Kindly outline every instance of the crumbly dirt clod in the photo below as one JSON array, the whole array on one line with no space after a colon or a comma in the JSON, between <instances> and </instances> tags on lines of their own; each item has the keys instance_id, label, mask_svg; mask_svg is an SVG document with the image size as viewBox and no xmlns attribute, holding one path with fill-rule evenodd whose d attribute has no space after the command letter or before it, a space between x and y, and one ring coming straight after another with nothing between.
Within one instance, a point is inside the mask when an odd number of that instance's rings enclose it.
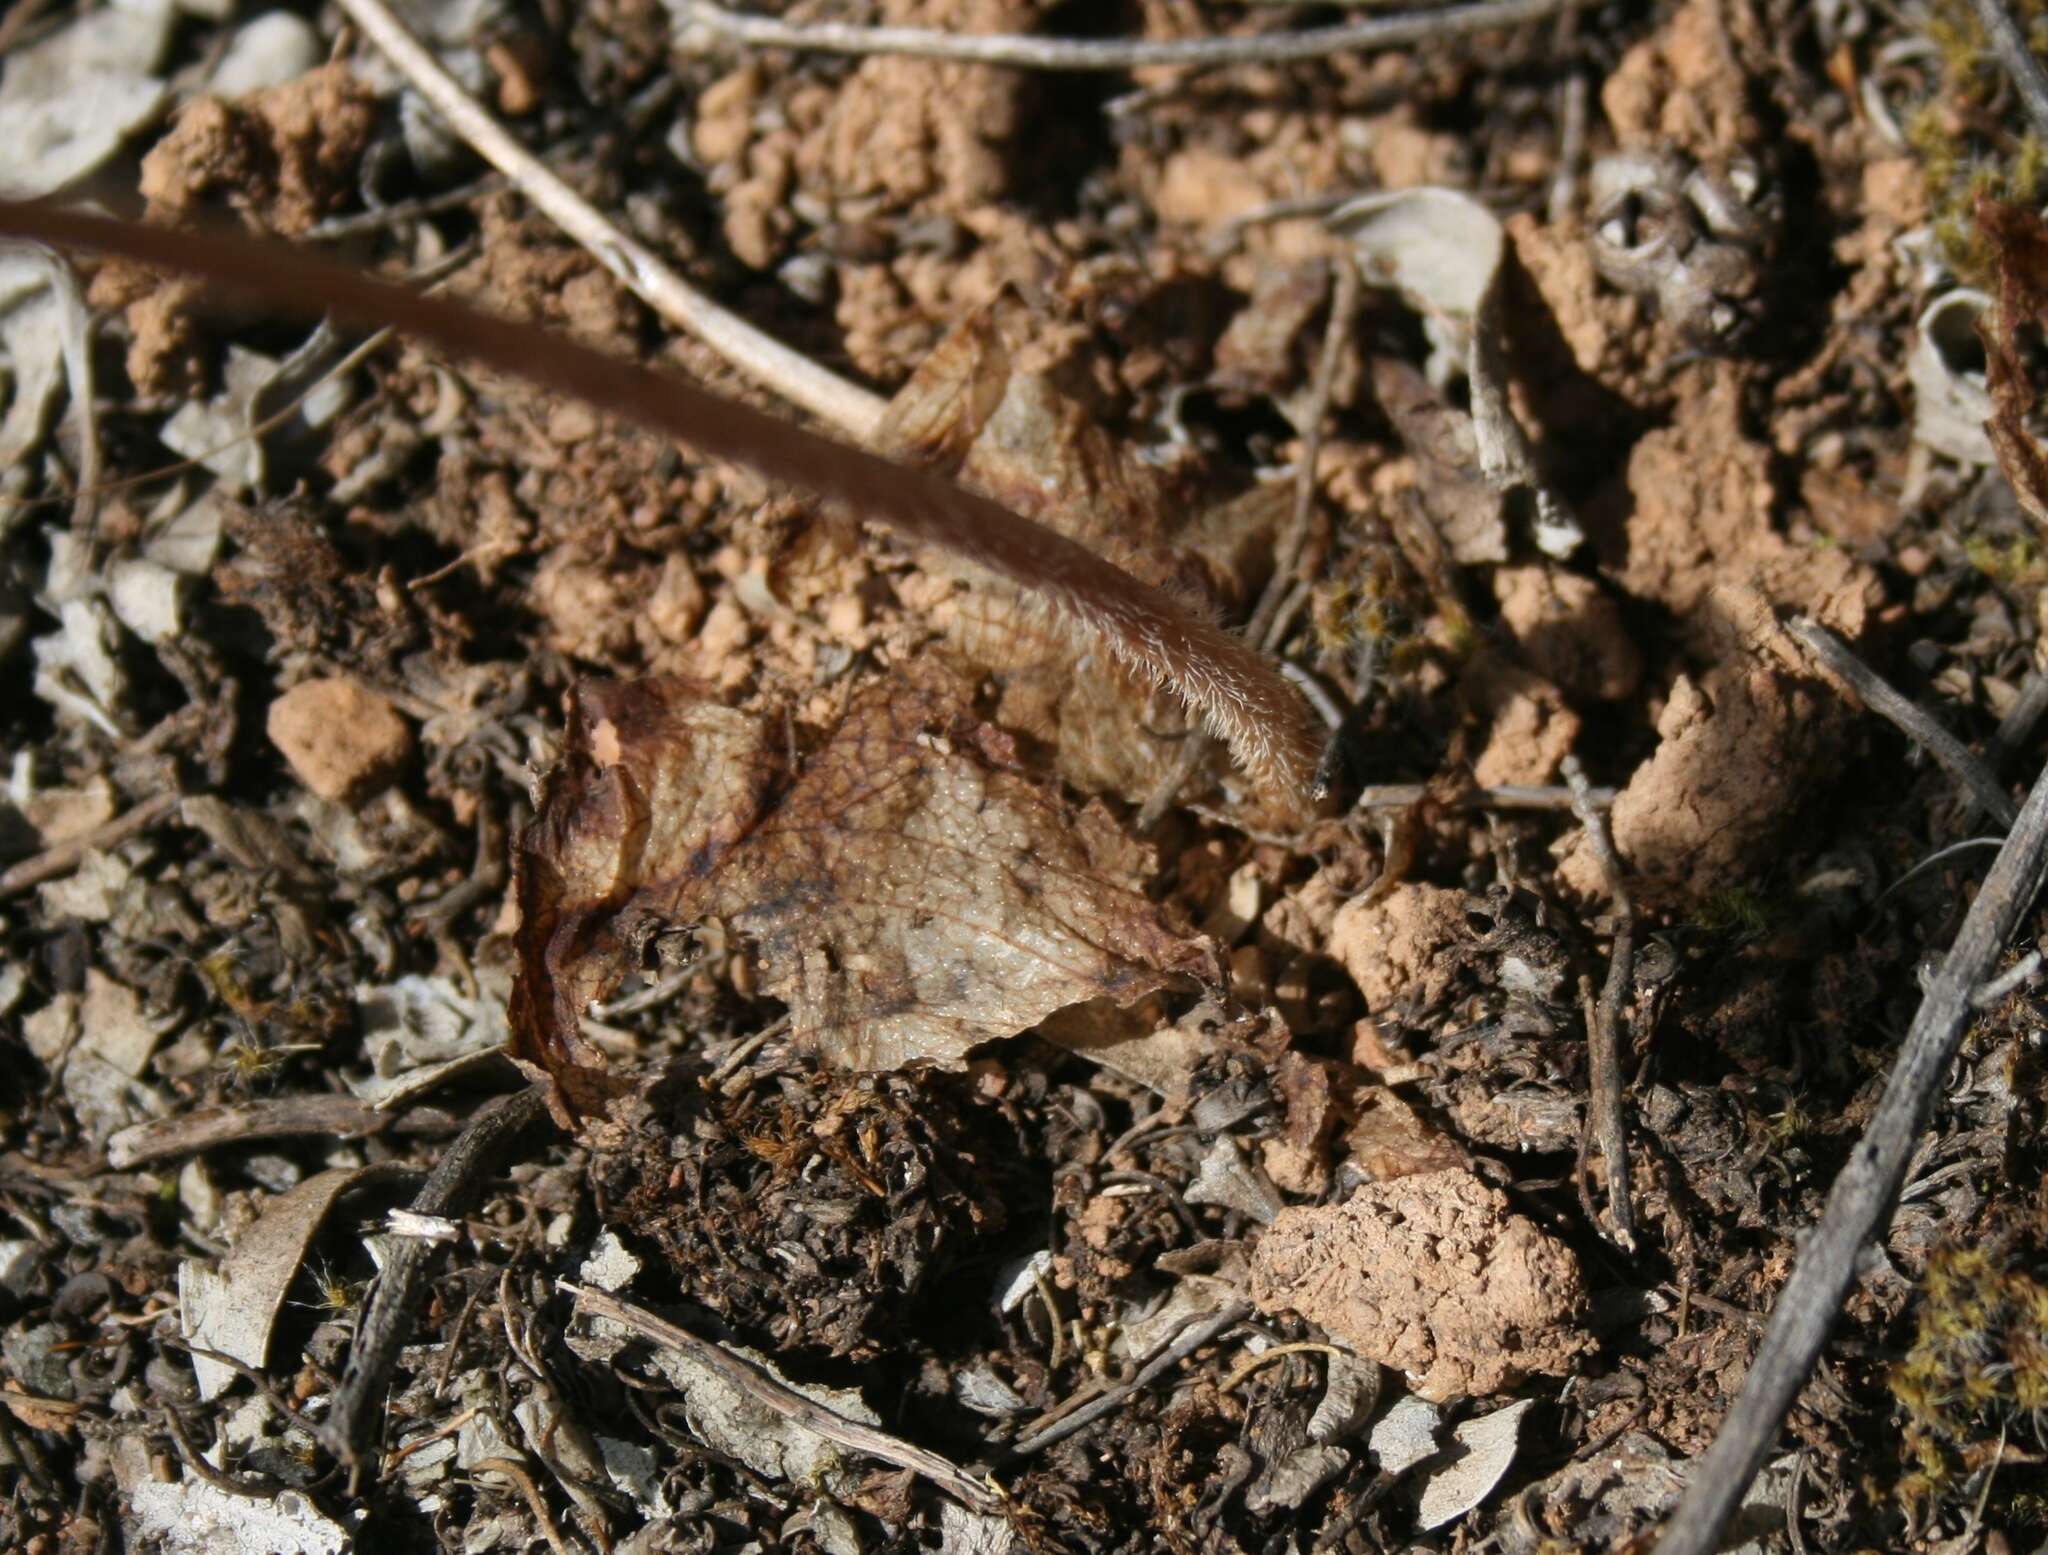
<instances>
[{"instance_id":1,"label":"crumbly dirt clod","mask_svg":"<svg viewBox=\"0 0 2048 1555\"><path fill-rule=\"evenodd\" d=\"M396 777L412 752L412 728L389 700L347 678L323 678L304 681L273 701L267 716L267 734L304 785L322 798L352 805L367 798Z\"/></svg>"},{"instance_id":2,"label":"crumbly dirt clod","mask_svg":"<svg viewBox=\"0 0 2048 1555\"><path fill-rule=\"evenodd\" d=\"M1532 1375L1564 1373L1592 1344L1581 1326L1587 1289L1571 1251L1524 1217L1510 1213L1506 1196L1467 1171L1443 1169L1361 1186L1344 1203L1285 1209L1260 1239L1252 1260L1252 1294L1262 1311L1301 1313L1361 1354L1405 1373L1417 1394L1439 1402L1498 1391Z\"/></svg>"}]
</instances>

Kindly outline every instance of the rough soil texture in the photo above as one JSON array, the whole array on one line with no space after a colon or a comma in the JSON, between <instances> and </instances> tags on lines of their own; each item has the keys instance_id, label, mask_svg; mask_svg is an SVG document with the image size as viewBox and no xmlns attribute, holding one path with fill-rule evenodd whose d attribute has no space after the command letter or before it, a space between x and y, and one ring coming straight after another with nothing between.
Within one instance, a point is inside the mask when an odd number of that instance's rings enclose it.
<instances>
[{"instance_id":1,"label":"rough soil texture","mask_svg":"<svg viewBox=\"0 0 2048 1555\"><path fill-rule=\"evenodd\" d=\"M1267 1555L1644 1550L1750 1374L1761 1333L1989 861L1996 823L1790 630L1813 617L2018 797L2042 766L2048 172L1968 8L1662 0L1306 60L1072 73L736 44L650 0L407 12L513 134L703 293L886 404L874 446L1071 538L1283 665L1332 721L1322 808L1291 815L1108 648L1035 593L552 390L366 333L116 262L73 256L91 332L38 259L0 260L0 1551L308 1550ZM340 11L123 3L17 7L0 22L0 169L70 203L263 235L795 414L649 306L448 134ZM2043 1547L2048 1261L2037 912L2007 948L2018 977L1976 1011L1891 1218L1729 1539L1746 1551L1998 1555ZM785 20L1115 40L1255 39L1355 13L1184 0L1092 7L1009 0L754 1ZM399 1246L429 1251L353 1472L331 1433ZM442 1200L421 1185L492 1102L532 1085L545 1112ZM1359 196L1421 224L1361 264ZM1498 223L1499 270L1453 307L1451 281ZM1632 1237L1603 1115L1619 1110ZM1601 807L1621 879L1587 831Z\"/></svg>"},{"instance_id":2,"label":"rough soil texture","mask_svg":"<svg viewBox=\"0 0 2048 1555\"><path fill-rule=\"evenodd\" d=\"M1366 1357L1403 1372L1419 1397L1443 1401L1500 1391L1536 1373L1563 1373L1591 1344L1579 1326L1587 1295L1577 1262L1568 1249L1524 1217L1510 1214L1506 1196L1466 1171L1420 1172L1359 1188L1340 1204L1284 1210L1261 1238L1252 1261L1252 1296L1263 1311L1297 1311Z\"/></svg>"}]
</instances>

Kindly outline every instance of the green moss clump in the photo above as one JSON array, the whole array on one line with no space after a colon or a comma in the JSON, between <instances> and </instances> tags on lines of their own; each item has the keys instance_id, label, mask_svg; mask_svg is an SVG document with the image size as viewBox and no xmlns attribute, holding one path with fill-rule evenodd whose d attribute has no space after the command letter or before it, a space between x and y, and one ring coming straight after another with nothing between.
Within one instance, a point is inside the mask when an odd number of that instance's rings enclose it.
<instances>
[{"instance_id":1,"label":"green moss clump","mask_svg":"<svg viewBox=\"0 0 2048 1555\"><path fill-rule=\"evenodd\" d=\"M1964 542L1964 557L1974 569L1995 582L2010 586L2034 588L2048 583L2048 556L2032 539L2020 537L2001 544L1982 536L1975 536Z\"/></svg>"},{"instance_id":2,"label":"green moss clump","mask_svg":"<svg viewBox=\"0 0 2048 1555\"><path fill-rule=\"evenodd\" d=\"M1967 284L1985 286L1994 278L1990 251L1975 223L1976 200L1985 195L2038 209L2048 198L2048 144L2034 134L2010 130L1992 117L1991 105L2000 88L1999 68L1967 0L1936 0L1924 31L1937 50L1938 76L1932 96L1905 116L1901 127L1908 145L1920 161L1930 198L1932 228L1950 267ZM2014 12L2038 48L2048 41L2048 0L2018 0Z\"/></svg>"},{"instance_id":3,"label":"green moss clump","mask_svg":"<svg viewBox=\"0 0 2048 1555\"><path fill-rule=\"evenodd\" d=\"M1721 887L1708 895L1694 914L1693 926L1708 935L1747 943L1767 938L1784 924L1788 916L1784 908L1753 889L1738 885Z\"/></svg>"},{"instance_id":4,"label":"green moss clump","mask_svg":"<svg viewBox=\"0 0 2048 1555\"><path fill-rule=\"evenodd\" d=\"M1962 1488L1969 1475L1994 1463L2002 1440L2048 1441L2048 1284L2012 1264L2008 1249L1979 1245L1941 1247L1931 1255L1921 1285L1915 1342L1890 1375L1889 1386L1905 1418L1904 1451L1908 1468L1895 1487L1899 1498L1916 1517Z\"/></svg>"}]
</instances>

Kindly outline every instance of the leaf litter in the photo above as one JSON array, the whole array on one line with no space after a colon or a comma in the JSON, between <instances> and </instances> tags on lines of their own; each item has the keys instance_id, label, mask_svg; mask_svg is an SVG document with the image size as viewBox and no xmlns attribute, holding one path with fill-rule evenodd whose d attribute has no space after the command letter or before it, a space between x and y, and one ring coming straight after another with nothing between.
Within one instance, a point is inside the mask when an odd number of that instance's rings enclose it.
<instances>
[{"instance_id":1,"label":"leaf litter","mask_svg":"<svg viewBox=\"0 0 2048 1555\"><path fill-rule=\"evenodd\" d=\"M51 504L12 512L0 665L17 689L4 822L9 1037L0 1317L11 1485L5 1539L323 1548L366 1512L427 1546L669 1549L704 1535L777 1547L1398 1547L1426 1527L1511 1549L1643 1539L1712 1433L1914 996L1912 969L1969 888L1950 797L1795 647L1780 615L1821 616L1997 760L2024 753L2038 618L2037 223L1987 205L1988 265L1944 258L1927 199L1939 146L1999 110L1886 130L1919 46L1901 21L1690 0L1579 53L1542 34L1164 78L1110 104L990 67L670 53L665 24L626 11L511 22L462 68L715 291L894 393L886 446L1060 530L1214 622L1247 617L1291 513L1303 418L1327 413L1298 574L1281 582L1276 649L1329 698L1354 775L1407 792L1401 808L1273 816L1217 761L1149 833L1131 823L1188 738L1182 712L1022 593L547 395L401 345L258 448L284 336L177 283L104 264L92 281L118 474L178 447L217 465L102 497L97 531L70 532L78 392L32 289L12 314L9 491ZM340 235L393 272L452 270L454 287L633 354L722 374L510 196L451 187L474 169L385 69L296 39L227 103L109 7L12 53L3 101L18 103L30 49L108 29L136 109L93 127L91 159L160 217L212 207L259 231ZM2031 1362L2001 1330L1974 1412L1914 1393L1901 1324L1940 1316L1954 1246L1982 1246L2015 1292L2045 1244L2018 1184L2038 1162L2032 992L2019 983L1983 1019L1897 1224L1852 1297L1841 1347L1731 1538L1897 1549L2020 1529L2036 1440L2006 1403ZM571 1128L505 1169L475 1211L395 1221L450 1245L377 1407L386 1458L353 1489L279 1405L322 1417L365 1319L352 1294L386 1218L333 1206L464 1121L505 1036ZM1585 993L1601 985L1609 881L1564 810L1469 809L1554 784L1568 752L1620 790L1611 823L1650 942L1623 1002L1642 1255L1621 1262L1587 1211ZM748 1367L719 1384L550 1293L559 1278L622 1291ZM788 1430L760 1400L790 1396L994 1480L1005 1500ZM1333 261L1381 280L1318 407L1306 390ZM1029 8L903 0L886 21L1024 30ZM1132 20L1153 34L1274 24L1186 9ZM194 16L176 36L233 55L229 32ZM179 1330L253 1370L182 1357ZM1565 155L1576 74L1587 145Z\"/></svg>"}]
</instances>

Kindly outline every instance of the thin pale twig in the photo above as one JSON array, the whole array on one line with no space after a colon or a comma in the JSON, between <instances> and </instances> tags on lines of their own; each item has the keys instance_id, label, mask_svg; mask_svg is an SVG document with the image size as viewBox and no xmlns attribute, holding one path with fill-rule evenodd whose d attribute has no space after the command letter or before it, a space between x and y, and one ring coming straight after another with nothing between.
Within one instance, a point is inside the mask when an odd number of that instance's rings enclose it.
<instances>
[{"instance_id":1,"label":"thin pale twig","mask_svg":"<svg viewBox=\"0 0 2048 1555\"><path fill-rule=\"evenodd\" d=\"M1591 1146L1597 1142L1608 1173L1608 1217L1614 1242L1629 1254L1636 1250L1620 1056L1621 1005L1633 982L1635 920L1622 862L1613 842L1606 814L1592 803L1590 786L1577 756L1567 756L1561 766L1573 797L1573 805L1607 883L1617 916L1607 977L1597 1002L1588 999L1589 1107L1578 1153L1577 1172L1580 1197L1592 1219L1587 1168Z\"/></svg>"},{"instance_id":2,"label":"thin pale twig","mask_svg":"<svg viewBox=\"0 0 2048 1555\"><path fill-rule=\"evenodd\" d=\"M918 1474L975 1511L999 1513L1005 1502L995 1489L939 1455L830 1410L745 1359L662 1318L599 1290L557 1280L556 1287L575 1299L580 1310L622 1324L650 1342L682 1353L773 1413L836 1444Z\"/></svg>"},{"instance_id":3,"label":"thin pale twig","mask_svg":"<svg viewBox=\"0 0 2048 1555\"><path fill-rule=\"evenodd\" d=\"M2038 980L2044 961L2042 952L2031 951L2012 966L1980 986L1972 995L1972 1006L1980 1011L1994 1008L2019 987Z\"/></svg>"},{"instance_id":4,"label":"thin pale twig","mask_svg":"<svg viewBox=\"0 0 2048 1555\"><path fill-rule=\"evenodd\" d=\"M1539 810L1578 809L1583 802L1600 811L1612 807L1618 791L1610 787L1588 787L1582 795L1565 786L1535 785L1501 785L1453 792L1443 802L1450 808L1490 810L1528 809ZM1363 789L1353 807L1360 809L1403 809L1422 802L1430 796L1427 784L1378 784Z\"/></svg>"},{"instance_id":5,"label":"thin pale twig","mask_svg":"<svg viewBox=\"0 0 2048 1555\"><path fill-rule=\"evenodd\" d=\"M411 1114L381 1109L369 1102L342 1094L309 1094L259 1100L232 1106L214 1106L138 1123L117 1131L107 1141L107 1162L113 1170L124 1171L162 1160L255 1141L315 1135L336 1141L365 1138L389 1131L405 1134L454 1133L459 1126L445 1112Z\"/></svg>"},{"instance_id":6,"label":"thin pale twig","mask_svg":"<svg viewBox=\"0 0 2048 1555\"><path fill-rule=\"evenodd\" d=\"M1246 36L1167 40L1102 41L991 34L962 34L931 29L823 23L800 24L744 14L698 0L682 12L679 31L695 25L726 39L748 45L858 55L895 55L1063 72L1118 71L1165 66L1211 67L1243 63L1285 63L1408 45L1430 39L1513 26L1553 14L1569 0L1505 0L1385 17L1317 29Z\"/></svg>"},{"instance_id":7,"label":"thin pale twig","mask_svg":"<svg viewBox=\"0 0 2048 1555\"><path fill-rule=\"evenodd\" d=\"M885 403L877 396L833 374L724 309L690 285L651 250L609 220L500 126L451 76L381 0L340 0L343 9L465 141L512 182L540 209L656 313L695 336L761 385L847 434L866 442L879 420Z\"/></svg>"},{"instance_id":8,"label":"thin pale twig","mask_svg":"<svg viewBox=\"0 0 2048 1555\"><path fill-rule=\"evenodd\" d=\"M1031 1455L1075 1433L1117 1408L1123 1401L1147 1387L1163 1373L1243 1320L1252 1311L1249 1302L1231 1302L1209 1317L1191 1323L1126 1381L1066 1413L1045 1417L1011 1446L1012 1459Z\"/></svg>"},{"instance_id":9,"label":"thin pale twig","mask_svg":"<svg viewBox=\"0 0 2048 1555\"><path fill-rule=\"evenodd\" d=\"M92 851L112 848L149 829L179 806L181 795L163 792L138 803L132 809L99 827L55 845L0 872L0 899L13 895L72 870Z\"/></svg>"},{"instance_id":10,"label":"thin pale twig","mask_svg":"<svg viewBox=\"0 0 2048 1555\"><path fill-rule=\"evenodd\" d=\"M1811 1373L1857 1274L1861 1252L1886 1223L1972 1012L1972 998L2048 877L2048 770L2036 781L1997 859L1987 875L1947 956L1931 979L1886 1087L1775 1305L1743 1389L1657 1545L1657 1555L1710 1555L1775 1440L1786 1413Z\"/></svg>"},{"instance_id":11,"label":"thin pale twig","mask_svg":"<svg viewBox=\"0 0 2048 1555\"><path fill-rule=\"evenodd\" d=\"M395 327L437 347L582 400L720 458L952 553L1041 598L1153 684L1167 687L1198 711L1252 777L1291 810L1305 810L1319 743L1306 705L1264 657L1240 638L1193 616L1163 593L1064 535L938 477L833 440L672 376L588 349L549 332L371 279L342 267L242 238L115 222L41 204L0 202L0 230L122 256L143 264L200 275L239 296Z\"/></svg>"},{"instance_id":12,"label":"thin pale twig","mask_svg":"<svg viewBox=\"0 0 2048 1555\"><path fill-rule=\"evenodd\" d=\"M1866 705L1899 728L1965 789L1976 806L2010 828L2018 810L2002 785L1972 752L1930 716L1870 669L1836 634L1810 617L1800 616L1787 623L1788 629L1828 669L1848 683Z\"/></svg>"},{"instance_id":13,"label":"thin pale twig","mask_svg":"<svg viewBox=\"0 0 2048 1555\"><path fill-rule=\"evenodd\" d=\"M1589 90L1586 73L1575 70L1565 81L1561 95L1559 144L1557 164L1547 198L1547 217L1553 226L1563 223L1571 216L1578 202L1578 182L1585 153Z\"/></svg>"}]
</instances>

